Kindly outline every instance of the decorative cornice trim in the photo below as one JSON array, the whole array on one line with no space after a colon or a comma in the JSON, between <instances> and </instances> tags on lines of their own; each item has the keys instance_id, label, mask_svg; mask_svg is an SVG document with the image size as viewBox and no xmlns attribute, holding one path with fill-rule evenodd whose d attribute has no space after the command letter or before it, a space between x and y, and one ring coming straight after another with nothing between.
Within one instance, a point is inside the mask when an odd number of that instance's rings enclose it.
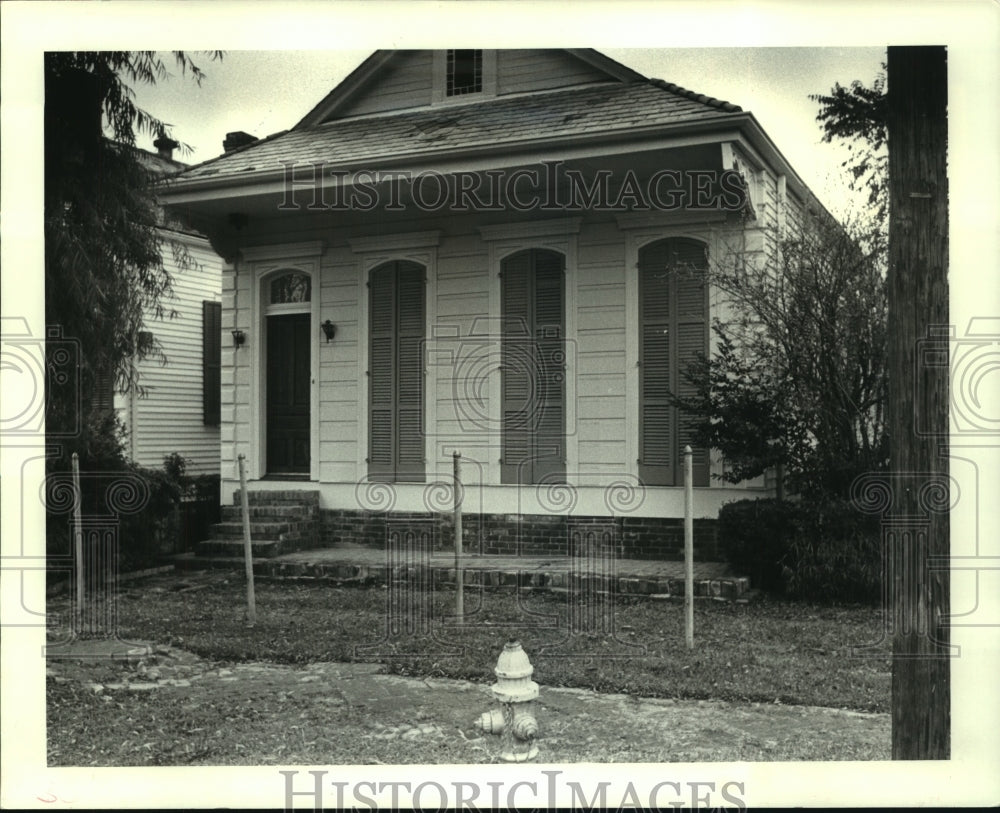
<instances>
[{"instance_id":1,"label":"decorative cornice trim","mask_svg":"<svg viewBox=\"0 0 1000 813\"><path fill-rule=\"evenodd\" d=\"M416 232L355 238L349 238L348 243L354 253L366 253L409 250L413 249L435 247L439 246L441 234L440 229L431 231Z\"/></svg>"},{"instance_id":2,"label":"decorative cornice trim","mask_svg":"<svg viewBox=\"0 0 1000 813\"><path fill-rule=\"evenodd\" d=\"M244 260L251 262L289 259L307 257L318 257L322 255L324 248L324 242L319 240L305 242L260 246L241 247L241 253Z\"/></svg>"},{"instance_id":3,"label":"decorative cornice trim","mask_svg":"<svg viewBox=\"0 0 1000 813\"><path fill-rule=\"evenodd\" d=\"M504 240L519 240L543 237L562 236L579 233L582 220L581 217L563 218L523 223L503 224L479 227L478 231L486 242Z\"/></svg>"}]
</instances>

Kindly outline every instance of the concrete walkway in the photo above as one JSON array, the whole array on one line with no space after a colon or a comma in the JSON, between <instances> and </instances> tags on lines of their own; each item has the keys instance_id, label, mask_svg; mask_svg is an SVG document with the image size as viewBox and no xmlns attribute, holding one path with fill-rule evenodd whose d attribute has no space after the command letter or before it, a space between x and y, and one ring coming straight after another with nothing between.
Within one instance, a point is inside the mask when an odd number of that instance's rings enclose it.
<instances>
[{"instance_id":1,"label":"concrete walkway","mask_svg":"<svg viewBox=\"0 0 1000 813\"><path fill-rule=\"evenodd\" d=\"M570 590L583 589L631 595L684 596L684 562L606 558L594 559L572 557L465 554L462 559L465 585L516 586L533 589ZM254 560L254 574L261 578L284 579L318 579L346 584L376 584L403 577L426 579L436 585L454 585L456 576L455 554L451 551L432 551L421 559L408 553L391 558L386 550L343 543L333 547L300 551ZM740 600L750 590L749 579L732 573L724 562L696 562L694 566L695 596ZM209 557L185 554L175 558L178 569L202 569L210 567L244 568L240 557Z\"/></svg>"},{"instance_id":2,"label":"concrete walkway","mask_svg":"<svg viewBox=\"0 0 1000 813\"><path fill-rule=\"evenodd\" d=\"M99 695L123 701L125 695L157 695L154 720L126 702L121 713L114 704L97 704L98 719L158 748L156 764L418 764L499 763L502 738L476 729L475 720L497 706L487 682L384 674L381 664L320 662L303 665L267 663L215 663L173 647L139 643L108 642L94 650L95 641L77 641L54 647L48 653L48 678L58 683L73 682ZM540 731L538 762L571 763L889 759L890 716L814 707L707 700L657 699L548 685L558 674L535 671L541 692L534 708ZM182 730L201 732L195 739L206 755L191 762L192 735L178 733L173 716L183 718ZM240 756L238 742L254 742L253 757ZM112 755L108 764L134 764L125 752ZM220 726L220 713L233 722ZM483 653L491 662L496 653Z\"/></svg>"}]
</instances>

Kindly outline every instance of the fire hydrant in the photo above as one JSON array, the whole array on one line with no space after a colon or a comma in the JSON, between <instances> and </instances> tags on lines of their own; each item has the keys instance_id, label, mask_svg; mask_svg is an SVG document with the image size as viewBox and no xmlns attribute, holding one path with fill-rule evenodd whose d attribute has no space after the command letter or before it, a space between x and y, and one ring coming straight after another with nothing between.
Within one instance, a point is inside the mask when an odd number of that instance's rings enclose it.
<instances>
[{"instance_id":1,"label":"fire hydrant","mask_svg":"<svg viewBox=\"0 0 1000 813\"><path fill-rule=\"evenodd\" d=\"M490 689L501 707L482 714L476 724L483 732L503 735L501 758L509 762L523 762L535 758L539 752L535 741L539 732L533 704L539 693L538 684L530 680L533 669L519 641L514 640L507 643L499 657L495 669L497 681Z\"/></svg>"}]
</instances>

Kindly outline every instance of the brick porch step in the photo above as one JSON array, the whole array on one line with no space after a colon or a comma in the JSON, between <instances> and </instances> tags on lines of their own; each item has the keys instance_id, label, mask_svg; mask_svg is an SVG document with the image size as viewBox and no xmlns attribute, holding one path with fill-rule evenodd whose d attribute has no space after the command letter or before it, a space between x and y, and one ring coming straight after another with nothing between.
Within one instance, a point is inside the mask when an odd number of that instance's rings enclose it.
<instances>
[{"instance_id":1,"label":"brick porch step","mask_svg":"<svg viewBox=\"0 0 1000 813\"><path fill-rule=\"evenodd\" d=\"M526 590L547 590L584 596L596 593L663 599L684 597L682 564L619 559L612 574L575 571L568 558L547 558L540 562L528 556L521 566L510 557L478 555L468 557L462 582L469 587L511 587ZM425 587L454 587L456 574L453 563L445 563L443 555L437 562L412 566L390 565L381 551L358 549L343 551L333 558L336 548L319 551L303 551L289 555L259 556L255 552L253 565L255 577L268 580L321 581L336 585L373 586L379 585ZM748 577L729 575L723 563L705 562L699 564L694 581L694 597L744 601L751 590ZM211 567L243 569L241 549L229 556L195 557L188 554L174 560L179 569Z\"/></svg>"},{"instance_id":2,"label":"brick porch step","mask_svg":"<svg viewBox=\"0 0 1000 813\"><path fill-rule=\"evenodd\" d=\"M320 529L319 508L319 491L248 491L248 508L252 556L256 558L269 558L312 547L317 544ZM210 538L199 543L197 549L198 558L205 559L212 557L243 557L243 531L241 495L237 490L233 505L222 507L222 522L212 525Z\"/></svg>"}]
</instances>

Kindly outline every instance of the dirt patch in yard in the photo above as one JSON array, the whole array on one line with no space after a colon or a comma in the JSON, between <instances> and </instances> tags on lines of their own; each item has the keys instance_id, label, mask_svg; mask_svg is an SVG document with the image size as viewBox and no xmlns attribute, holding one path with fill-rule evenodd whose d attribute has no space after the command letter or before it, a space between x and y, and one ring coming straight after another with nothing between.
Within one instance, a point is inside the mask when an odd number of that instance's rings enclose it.
<instances>
[{"instance_id":1,"label":"dirt patch in yard","mask_svg":"<svg viewBox=\"0 0 1000 813\"><path fill-rule=\"evenodd\" d=\"M439 678L417 678L386 674L381 664L320 662L303 665L252 662L231 664L208 661L175 646L149 646L130 661L105 658L49 660L48 678L48 761L51 766L479 763L499 761L501 738L480 732L473 724L481 713L495 707L487 683ZM542 685L536 711L540 728L539 761L559 763L820 760L878 760L890 757L890 716L805 706L699 700L654 699Z\"/></svg>"}]
</instances>

